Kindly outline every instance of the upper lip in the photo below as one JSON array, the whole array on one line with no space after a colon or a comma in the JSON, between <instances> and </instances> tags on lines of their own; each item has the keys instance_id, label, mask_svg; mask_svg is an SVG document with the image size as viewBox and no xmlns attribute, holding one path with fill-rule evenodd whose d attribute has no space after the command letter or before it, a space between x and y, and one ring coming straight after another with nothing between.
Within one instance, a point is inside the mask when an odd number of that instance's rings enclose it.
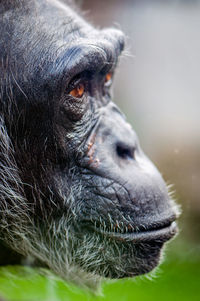
<instances>
[{"instance_id":1,"label":"upper lip","mask_svg":"<svg viewBox=\"0 0 200 301\"><path fill-rule=\"evenodd\" d=\"M128 225L128 227L124 227L125 231L122 230L124 229L116 228L112 228L115 230L111 230L106 227L99 227L95 225L95 232L114 239L122 241L143 242L154 241L158 241L163 242L168 240L174 236L178 231L178 229L175 221L176 217L174 215L161 221L153 222L152 224L146 225L142 224L135 226L137 225Z\"/></svg>"}]
</instances>

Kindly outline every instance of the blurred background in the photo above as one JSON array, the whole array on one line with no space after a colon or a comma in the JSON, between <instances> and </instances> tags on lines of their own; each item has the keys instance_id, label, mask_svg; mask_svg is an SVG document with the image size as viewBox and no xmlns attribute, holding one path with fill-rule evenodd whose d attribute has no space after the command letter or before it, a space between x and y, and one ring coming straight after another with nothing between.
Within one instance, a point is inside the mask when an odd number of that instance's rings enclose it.
<instances>
[{"instance_id":1,"label":"blurred background","mask_svg":"<svg viewBox=\"0 0 200 301\"><path fill-rule=\"evenodd\" d=\"M166 259L161 266L153 280L123 280L104 285L104 297L92 297L81 291L73 289L58 281L52 282L33 273L25 278L18 273L13 273L9 284L4 272L0 271L0 292L10 300L86 300L112 300L127 301L131 300L148 301L165 300L182 301L186 300L195 301L200 301L200 1L196 0L84 0L76 0L83 10L85 18L99 28L113 26L122 30L127 36L127 45L115 78L114 87L114 100L125 113L129 121L139 136L141 145L144 151L158 167L168 184L173 184L174 196L182 208L182 215L179 222L180 234L168 247ZM28 286L27 278L32 283Z\"/></svg>"}]
</instances>

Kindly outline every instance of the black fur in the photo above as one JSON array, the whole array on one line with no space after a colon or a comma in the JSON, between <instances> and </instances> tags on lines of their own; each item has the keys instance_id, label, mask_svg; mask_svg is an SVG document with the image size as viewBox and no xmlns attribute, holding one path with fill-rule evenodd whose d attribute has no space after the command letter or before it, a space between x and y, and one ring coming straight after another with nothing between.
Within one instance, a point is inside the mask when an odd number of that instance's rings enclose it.
<instances>
[{"instance_id":1,"label":"black fur","mask_svg":"<svg viewBox=\"0 0 200 301\"><path fill-rule=\"evenodd\" d=\"M87 23L66 5L56 0L0 0L0 7L0 149L0 201L1 264L20 262L21 257L31 256L49 267L64 278L88 287L94 287L99 277L119 278L130 277L148 272L158 264L163 244L177 232L174 221L177 216L177 208L168 195L167 188L158 171L142 152L135 133L115 104L111 100L111 96L109 83L105 84L106 73L114 73L120 54L124 47L124 36L119 30L113 29L97 30ZM69 94L76 86L83 82L85 89L83 97L75 98Z\"/></svg>"}]
</instances>

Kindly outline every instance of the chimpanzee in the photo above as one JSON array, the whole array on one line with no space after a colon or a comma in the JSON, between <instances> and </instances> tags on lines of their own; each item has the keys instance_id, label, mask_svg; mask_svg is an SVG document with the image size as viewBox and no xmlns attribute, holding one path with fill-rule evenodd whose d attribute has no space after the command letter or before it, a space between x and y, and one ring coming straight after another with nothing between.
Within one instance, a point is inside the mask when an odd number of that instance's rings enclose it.
<instances>
[{"instance_id":1,"label":"chimpanzee","mask_svg":"<svg viewBox=\"0 0 200 301\"><path fill-rule=\"evenodd\" d=\"M164 243L174 236L177 231L175 220L178 215L178 208L170 197L166 186L159 172L141 150L137 136L119 109L111 100L112 83L119 56L124 48L124 36L121 31L113 28L99 30L89 24L65 3L58 0L0 0L0 224L1 264L19 263L26 258L32 258L39 264L46 266L66 280L95 290L102 278L117 278L132 277L149 272L158 264Z\"/></svg>"}]
</instances>

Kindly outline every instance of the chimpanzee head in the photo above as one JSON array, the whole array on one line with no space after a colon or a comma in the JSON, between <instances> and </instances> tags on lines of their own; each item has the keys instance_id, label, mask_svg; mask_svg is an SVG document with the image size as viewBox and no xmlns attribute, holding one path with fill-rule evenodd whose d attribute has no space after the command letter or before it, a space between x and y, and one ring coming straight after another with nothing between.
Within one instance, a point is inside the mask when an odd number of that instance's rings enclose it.
<instances>
[{"instance_id":1,"label":"chimpanzee head","mask_svg":"<svg viewBox=\"0 0 200 301\"><path fill-rule=\"evenodd\" d=\"M174 236L177 230L175 222L178 212L175 204L168 194L167 188L159 172L141 150L136 134L119 109L111 100L112 83L119 56L124 48L124 36L121 31L114 29L97 30L86 22L66 5L56 0L0 0L0 92L0 193L0 209L1 215L0 232L3 245L24 256L31 256L64 278L87 287L94 287L101 277L116 278L131 277L149 272L158 264L162 248L165 242Z\"/></svg>"}]
</instances>

